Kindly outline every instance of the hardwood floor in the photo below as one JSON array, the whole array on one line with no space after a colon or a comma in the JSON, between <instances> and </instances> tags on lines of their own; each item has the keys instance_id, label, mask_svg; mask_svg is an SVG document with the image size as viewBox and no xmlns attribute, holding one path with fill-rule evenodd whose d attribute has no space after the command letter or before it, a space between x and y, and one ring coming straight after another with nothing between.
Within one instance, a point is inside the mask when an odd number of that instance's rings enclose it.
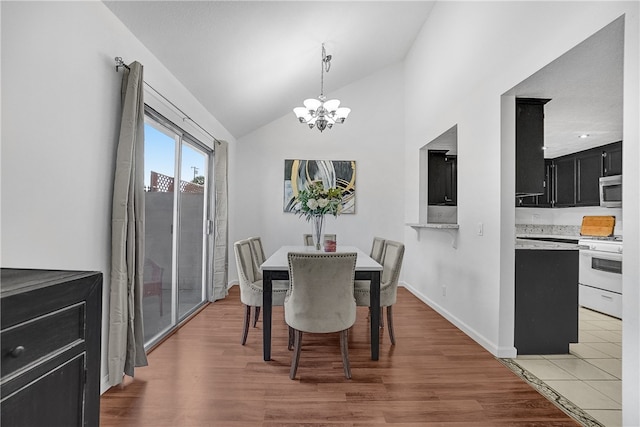
<instances>
[{"instance_id":1,"label":"hardwood floor","mask_svg":"<svg viewBox=\"0 0 640 427\"><path fill-rule=\"evenodd\" d=\"M250 330L246 345L240 345L243 310L239 301L239 290L235 285L226 299L210 305L149 354L149 367L137 368L135 379L127 378L121 386L110 389L101 398L101 426L289 426L293 425L354 427L397 426L505 426L509 425L572 426L580 425L512 372L479 345L403 288L398 290L398 301L394 309L394 327L397 344L391 347L385 328L381 330L380 361L370 361L367 308L358 308L358 318L349 336L349 353L353 379L344 379L338 335L304 335L302 353L296 381L288 378L292 352L287 350L288 334L281 307L274 307L273 325L272 362L262 361L262 322Z\"/></svg>"}]
</instances>

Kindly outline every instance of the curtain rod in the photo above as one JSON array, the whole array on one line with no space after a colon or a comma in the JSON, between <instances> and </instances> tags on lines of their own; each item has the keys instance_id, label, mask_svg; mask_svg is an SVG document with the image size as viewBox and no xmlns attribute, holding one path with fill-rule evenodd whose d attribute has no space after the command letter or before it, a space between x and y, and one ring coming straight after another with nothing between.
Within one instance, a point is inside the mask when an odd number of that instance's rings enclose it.
<instances>
[{"instance_id":1,"label":"curtain rod","mask_svg":"<svg viewBox=\"0 0 640 427\"><path fill-rule=\"evenodd\" d=\"M179 112L179 113L183 115L183 121L188 120L213 139L214 142L220 144L220 141L200 125L192 119L171 101L159 92L148 83L145 81L143 81L146 86L152 90L159 96L163 99ZM115 57L115 68L117 73L120 67L123 67L129 70L131 68L123 61L122 57Z\"/></svg>"}]
</instances>

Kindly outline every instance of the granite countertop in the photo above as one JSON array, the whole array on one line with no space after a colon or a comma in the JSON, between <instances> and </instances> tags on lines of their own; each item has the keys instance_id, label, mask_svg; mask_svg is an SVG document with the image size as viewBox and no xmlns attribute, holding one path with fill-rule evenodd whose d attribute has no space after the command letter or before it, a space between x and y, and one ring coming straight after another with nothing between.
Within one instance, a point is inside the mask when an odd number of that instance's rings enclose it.
<instances>
[{"instance_id":1,"label":"granite countertop","mask_svg":"<svg viewBox=\"0 0 640 427\"><path fill-rule=\"evenodd\" d=\"M524 238L515 238L515 249L540 250L577 250L581 247L576 243L570 243L558 242L539 240L531 240Z\"/></svg>"},{"instance_id":2,"label":"granite countertop","mask_svg":"<svg viewBox=\"0 0 640 427\"><path fill-rule=\"evenodd\" d=\"M562 239L573 240L578 241L581 237L580 235L566 234L554 234L532 233L524 233L522 234L516 234L516 238L520 238L525 239L529 238L542 239Z\"/></svg>"},{"instance_id":3,"label":"granite countertop","mask_svg":"<svg viewBox=\"0 0 640 427\"><path fill-rule=\"evenodd\" d=\"M515 245L516 249L560 250L576 250L580 248L577 242L580 237L580 226L548 225L518 224L516 227L516 240ZM570 240L573 242L549 241L540 239L566 240Z\"/></svg>"},{"instance_id":4,"label":"granite countertop","mask_svg":"<svg viewBox=\"0 0 640 427\"><path fill-rule=\"evenodd\" d=\"M579 238L581 226L566 225L562 225L520 224L516 224L516 235L519 236L531 235L540 236L553 236L565 238Z\"/></svg>"}]
</instances>

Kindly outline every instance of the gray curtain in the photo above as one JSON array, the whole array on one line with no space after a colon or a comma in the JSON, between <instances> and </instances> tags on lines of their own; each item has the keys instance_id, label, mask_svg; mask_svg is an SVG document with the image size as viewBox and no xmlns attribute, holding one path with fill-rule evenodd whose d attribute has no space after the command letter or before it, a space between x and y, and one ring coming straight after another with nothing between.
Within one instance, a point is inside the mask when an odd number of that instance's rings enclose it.
<instances>
[{"instance_id":1,"label":"gray curtain","mask_svg":"<svg viewBox=\"0 0 640 427\"><path fill-rule=\"evenodd\" d=\"M214 221L215 229L214 252L214 273L213 288L209 293L211 302L225 297L228 293L227 289L228 277L228 206L227 202L228 184L227 160L228 142L217 140L215 144L214 157L214 172L215 176L214 180L215 190L215 216Z\"/></svg>"},{"instance_id":2,"label":"gray curtain","mask_svg":"<svg viewBox=\"0 0 640 427\"><path fill-rule=\"evenodd\" d=\"M142 309L142 298L144 255L144 184L143 179L144 127L143 72L142 64L133 61L124 71L122 82L122 117L117 152L112 205L112 255L111 264L109 340L108 353L109 383L112 387L121 383L124 375L134 376L134 367L148 365L144 345Z\"/></svg>"}]
</instances>

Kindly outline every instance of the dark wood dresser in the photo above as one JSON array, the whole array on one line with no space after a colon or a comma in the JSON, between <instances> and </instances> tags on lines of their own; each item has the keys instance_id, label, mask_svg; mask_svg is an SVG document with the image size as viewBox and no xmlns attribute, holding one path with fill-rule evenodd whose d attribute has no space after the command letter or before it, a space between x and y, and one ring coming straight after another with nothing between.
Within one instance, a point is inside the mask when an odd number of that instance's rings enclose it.
<instances>
[{"instance_id":1,"label":"dark wood dresser","mask_svg":"<svg viewBox=\"0 0 640 427\"><path fill-rule=\"evenodd\" d=\"M4 269L0 270L0 345L1 349L0 418L3 426L99 426L102 302L102 272L93 272L17 269Z\"/></svg>"}]
</instances>

